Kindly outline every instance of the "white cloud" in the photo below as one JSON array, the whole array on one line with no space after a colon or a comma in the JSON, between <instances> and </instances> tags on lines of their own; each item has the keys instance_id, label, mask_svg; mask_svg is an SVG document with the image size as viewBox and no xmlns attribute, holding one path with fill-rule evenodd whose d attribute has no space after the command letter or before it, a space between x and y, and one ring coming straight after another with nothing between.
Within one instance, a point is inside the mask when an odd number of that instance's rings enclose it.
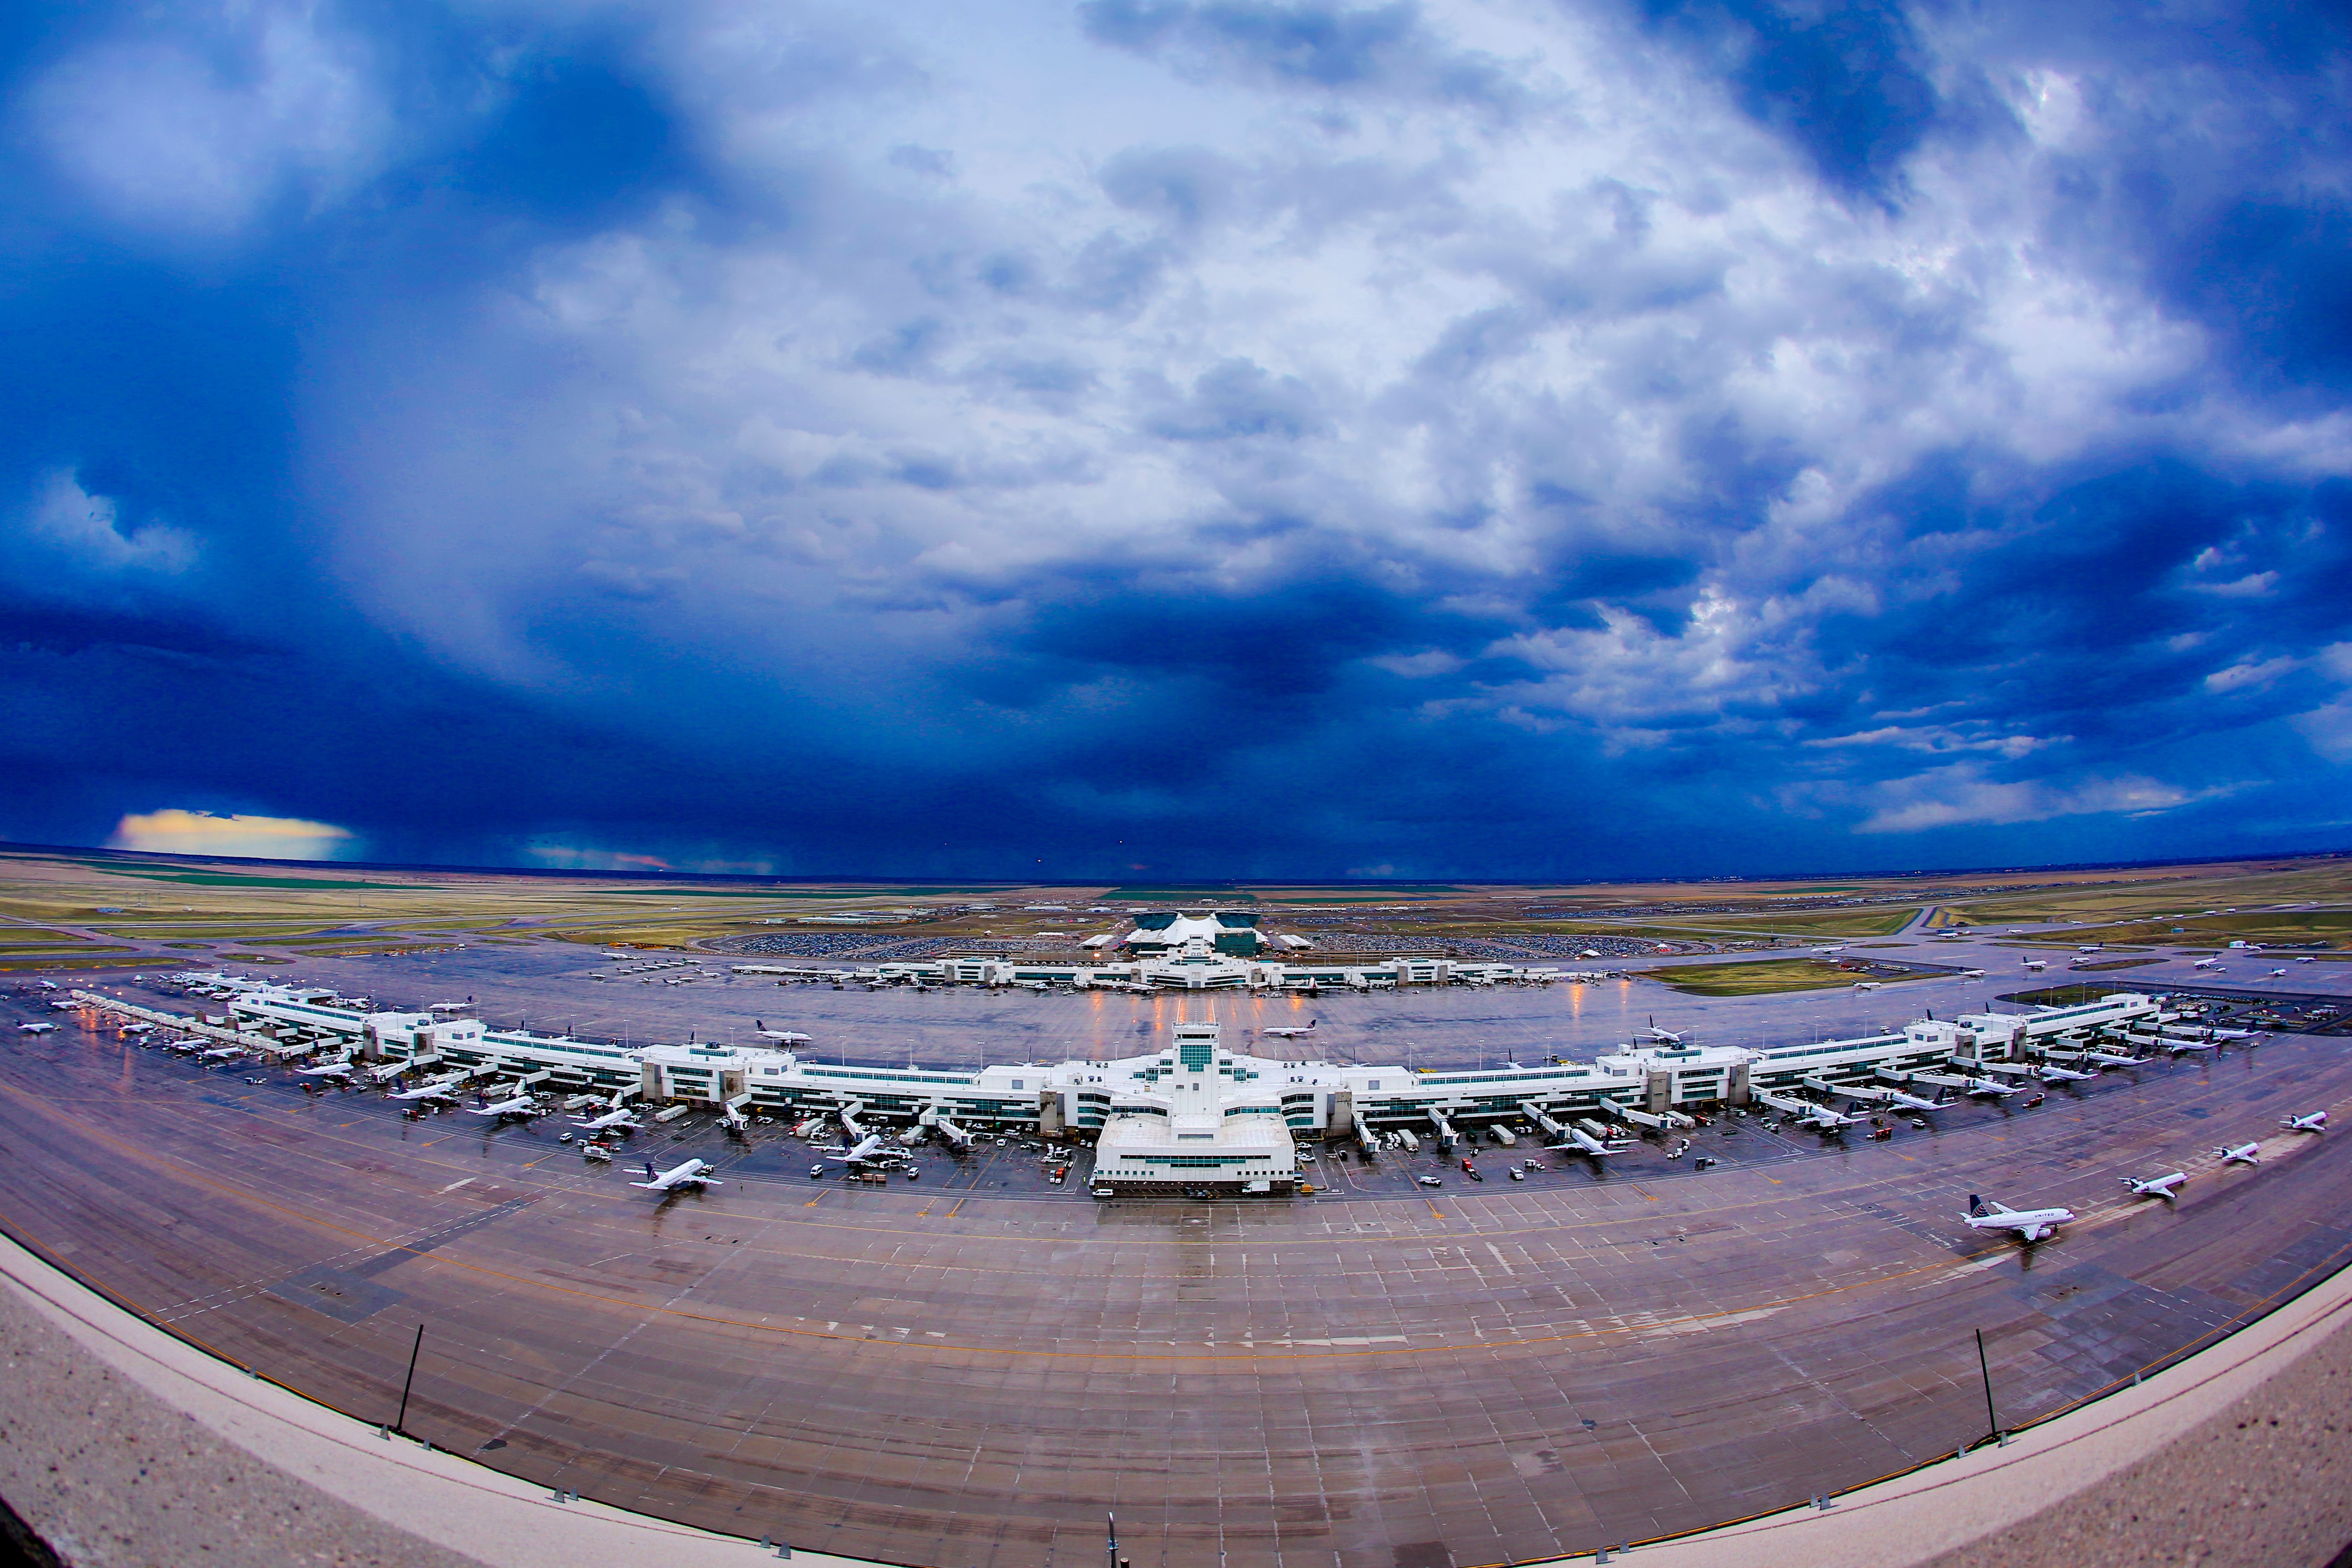
<instances>
[{"instance_id":1,"label":"white cloud","mask_svg":"<svg viewBox=\"0 0 2352 1568\"><path fill-rule=\"evenodd\" d=\"M339 826L299 819L212 813L168 807L151 813L124 815L109 842L109 847L146 852L239 858L314 860L343 858L357 846L354 834Z\"/></svg>"},{"instance_id":2,"label":"white cloud","mask_svg":"<svg viewBox=\"0 0 2352 1568\"><path fill-rule=\"evenodd\" d=\"M1858 793L1872 813L1854 830L1864 834L1906 833L1969 824L2003 825L2042 821L2061 816L2122 813L2141 816L2170 810L2195 801L2230 793L2229 787L2193 791L2150 778L2128 775L2087 778L2066 784L2046 781L2000 782L1986 777L1977 764L1963 763L1869 786Z\"/></svg>"},{"instance_id":3,"label":"white cloud","mask_svg":"<svg viewBox=\"0 0 2352 1568\"><path fill-rule=\"evenodd\" d=\"M316 6L298 4L182 8L159 33L102 42L62 61L34 85L26 98L34 132L56 163L105 208L139 226L194 236L226 235L242 226L290 184L316 198L331 194L373 166L389 130L389 114L368 79L357 40L322 28Z\"/></svg>"},{"instance_id":4,"label":"white cloud","mask_svg":"<svg viewBox=\"0 0 2352 1568\"><path fill-rule=\"evenodd\" d=\"M120 525L119 510L113 499L84 490L69 470L59 469L49 474L30 519L34 534L69 553L79 567L110 572L132 571L174 574L186 571L196 560L198 550L194 538L181 529L153 521L126 532Z\"/></svg>"}]
</instances>

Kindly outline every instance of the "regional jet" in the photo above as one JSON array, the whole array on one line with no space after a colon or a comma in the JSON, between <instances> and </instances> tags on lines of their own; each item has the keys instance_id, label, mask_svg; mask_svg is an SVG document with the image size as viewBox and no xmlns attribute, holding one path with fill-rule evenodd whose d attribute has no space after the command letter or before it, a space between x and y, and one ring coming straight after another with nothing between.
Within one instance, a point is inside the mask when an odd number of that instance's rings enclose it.
<instances>
[{"instance_id":1,"label":"regional jet","mask_svg":"<svg viewBox=\"0 0 2352 1568\"><path fill-rule=\"evenodd\" d=\"M2032 1243L2051 1235L2058 1226L2074 1220L2075 1215L2062 1206L2025 1211L2013 1210L1997 1202L1989 1204L1977 1194L1970 1194L1969 1206L1963 1218L1972 1229L2014 1230L2024 1242Z\"/></svg>"},{"instance_id":2,"label":"regional jet","mask_svg":"<svg viewBox=\"0 0 2352 1568\"><path fill-rule=\"evenodd\" d=\"M2306 1115L2282 1117L2280 1124L2284 1130L2300 1132L2325 1133L2329 1113L2325 1109Z\"/></svg>"},{"instance_id":3,"label":"regional jet","mask_svg":"<svg viewBox=\"0 0 2352 1568\"><path fill-rule=\"evenodd\" d=\"M2126 1177L2118 1178L2127 1185L2133 1195L2162 1198L2168 1202L2177 1199L2176 1188L2187 1180L2185 1172L2177 1172L2152 1178L2139 1179Z\"/></svg>"},{"instance_id":4,"label":"regional jet","mask_svg":"<svg viewBox=\"0 0 2352 1568\"><path fill-rule=\"evenodd\" d=\"M1581 1152L1597 1159L1622 1152L1631 1146L1628 1141L1605 1142L1579 1128L1572 1125L1567 1128L1568 1142L1547 1146L1553 1149L1563 1149Z\"/></svg>"},{"instance_id":5,"label":"regional jet","mask_svg":"<svg viewBox=\"0 0 2352 1568\"><path fill-rule=\"evenodd\" d=\"M1272 1038L1298 1038L1313 1034L1319 1020L1311 1020L1307 1026L1267 1027L1258 1031L1263 1037Z\"/></svg>"},{"instance_id":6,"label":"regional jet","mask_svg":"<svg viewBox=\"0 0 2352 1568\"><path fill-rule=\"evenodd\" d=\"M627 1109L615 1109L593 1119L573 1118L573 1125L588 1130L592 1133L617 1128L625 1132L639 1130L641 1124Z\"/></svg>"},{"instance_id":7,"label":"regional jet","mask_svg":"<svg viewBox=\"0 0 2352 1568\"><path fill-rule=\"evenodd\" d=\"M657 1173L650 1160L645 1163L646 1181L630 1183L633 1186L665 1194L690 1188L698 1190L724 1184L706 1173L716 1168L698 1158L691 1158L670 1170Z\"/></svg>"},{"instance_id":8,"label":"regional jet","mask_svg":"<svg viewBox=\"0 0 2352 1568\"><path fill-rule=\"evenodd\" d=\"M2216 1155L2225 1163L2240 1163L2252 1165L2260 1163L2260 1146L2257 1140L2233 1148L2225 1146L2216 1150Z\"/></svg>"},{"instance_id":9,"label":"regional jet","mask_svg":"<svg viewBox=\"0 0 2352 1568\"><path fill-rule=\"evenodd\" d=\"M537 1100L529 1093L520 1093L512 1098L494 1104L487 1103L467 1110L473 1114L492 1117L502 1121L509 1118L527 1120L544 1113Z\"/></svg>"}]
</instances>

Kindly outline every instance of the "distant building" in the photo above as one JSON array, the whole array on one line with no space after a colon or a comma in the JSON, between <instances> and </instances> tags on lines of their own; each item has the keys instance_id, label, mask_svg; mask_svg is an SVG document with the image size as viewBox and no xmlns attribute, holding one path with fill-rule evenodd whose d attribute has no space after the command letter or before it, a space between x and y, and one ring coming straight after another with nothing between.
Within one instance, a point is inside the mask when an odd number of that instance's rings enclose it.
<instances>
[{"instance_id":1,"label":"distant building","mask_svg":"<svg viewBox=\"0 0 2352 1568\"><path fill-rule=\"evenodd\" d=\"M1221 911L1195 915L1174 911L1138 913L1134 918L1134 927L1118 944L1140 957L1216 956L1252 958L1266 952L1274 945L1271 938L1257 929L1259 917L1254 913Z\"/></svg>"}]
</instances>

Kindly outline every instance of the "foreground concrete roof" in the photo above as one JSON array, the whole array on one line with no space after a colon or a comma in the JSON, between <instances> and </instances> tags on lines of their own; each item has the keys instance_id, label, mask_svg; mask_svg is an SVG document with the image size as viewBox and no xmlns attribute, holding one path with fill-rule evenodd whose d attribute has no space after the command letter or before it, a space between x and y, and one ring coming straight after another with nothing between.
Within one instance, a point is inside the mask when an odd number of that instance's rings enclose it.
<instances>
[{"instance_id":1,"label":"foreground concrete roof","mask_svg":"<svg viewBox=\"0 0 2352 1568\"><path fill-rule=\"evenodd\" d=\"M381 1564L387 1568L594 1568L600 1564L740 1565L772 1555L748 1542L551 1496L526 1483L351 1421L221 1362L154 1328L6 1241L0 1239L1 1493L70 1563L106 1564L203 1560L256 1565ZM2011 1442L1841 1496L1825 1510L1801 1509L1637 1551L1640 1562L1673 1568L2066 1568L2192 1561L2217 1568L2328 1563L2352 1531L2352 1270L2336 1276L2206 1352L2121 1393L2038 1426ZM828 1568L855 1560L797 1551L795 1562Z\"/></svg>"}]
</instances>

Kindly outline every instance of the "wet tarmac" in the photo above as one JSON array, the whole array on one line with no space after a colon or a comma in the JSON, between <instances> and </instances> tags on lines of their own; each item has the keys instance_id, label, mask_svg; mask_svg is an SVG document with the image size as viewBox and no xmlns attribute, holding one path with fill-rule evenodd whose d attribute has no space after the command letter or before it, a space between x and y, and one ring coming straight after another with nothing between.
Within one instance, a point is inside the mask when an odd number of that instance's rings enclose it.
<instances>
[{"instance_id":1,"label":"wet tarmac","mask_svg":"<svg viewBox=\"0 0 2352 1568\"><path fill-rule=\"evenodd\" d=\"M562 1119L497 1128L459 1111L410 1122L379 1095L302 1092L287 1072L244 1064L209 1070L14 996L0 999L1 1221L19 1239L178 1331L372 1423L392 1420L414 1335L425 1328L408 1430L551 1487L752 1538L941 1568L1098 1563L1108 1509L1135 1563L1376 1568L1522 1560L1717 1521L1861 1482L1980 1437L1988 1426L1972 1331L1986 1331L2002 1420L2042 1415L2199 1343L2352 1258L2352 1157L2341 1137L2283 1134L2277 1120L2352 1097L2352 1040L2304 1036L2103 1077L2032 1110L1969 1106L1875 1143L1718 1122L1697 1136L1710 1171L1646 1142L1598 1172L1580 1155L1481 1147L1477 1184L1438 1158L1321 1151L1316 1193L1289 1200L1095 1202L1019 1142L919 1160L919 1177L871 1187L808 1176L812 1148L772 1123L735 1142L700 1114L638 1135L632 1156L713 1159L726 1185L663 1200L557 1141ZM1203 1006L1239 1028L1291 1000L886 994L714 981L645 990L649 1008L793 1002L856 1058L878 1057L897 1029L924 1061L1114 1052L1146 1026ZM1578 1048L1564 1028L1623 1038L1659 988L1587 988L1318 998L1326 1053L1452 1060ZM2060 1237L2028 1249L1969 1230L1957 1218L1970 1192L2081 1215ZM1713 1005L1796 1038L1818 994ZM2126 1199L2118 1175L2189 1171L2179 1204ZM1833 999L1897 1022L1916 984ZM2259 1136L2265 1163L2222 1171L2212 1149ZM616 988L572 977L577 958L519 986ZM15 1019L55 1016L58 1034L16 1036Z\"/></svg>"}]
</instances>

